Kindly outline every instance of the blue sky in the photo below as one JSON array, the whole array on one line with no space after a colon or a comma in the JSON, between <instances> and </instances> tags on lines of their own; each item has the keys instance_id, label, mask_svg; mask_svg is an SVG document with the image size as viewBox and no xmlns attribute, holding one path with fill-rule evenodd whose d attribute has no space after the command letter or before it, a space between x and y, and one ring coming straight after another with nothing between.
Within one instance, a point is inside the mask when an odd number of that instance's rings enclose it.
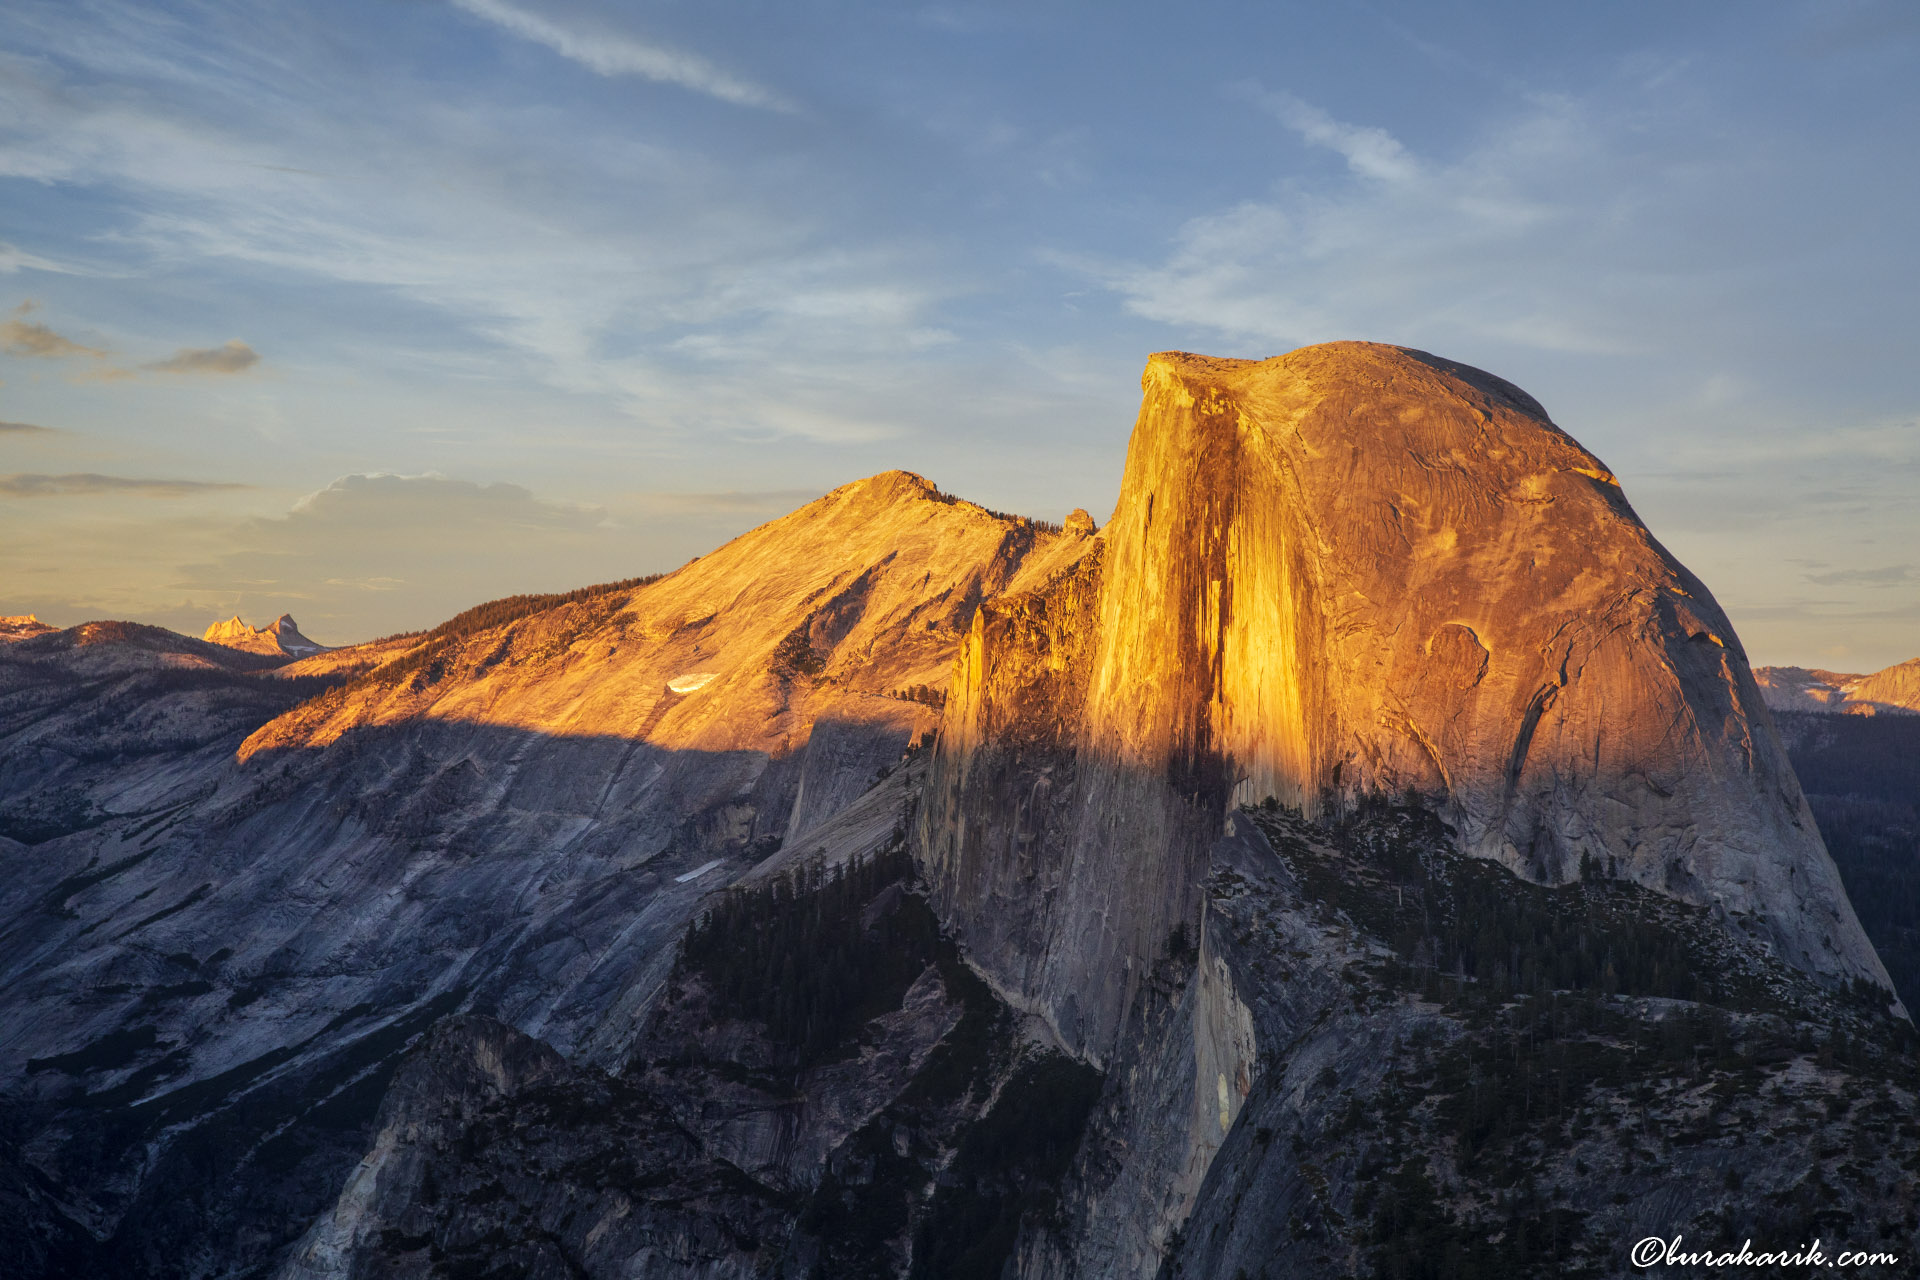
<instances>
[{"instance_id":1,"label":"blue sky","mask_svg":"<svg viewBox=\"0 0 1920 1280\"><path fill-rule=\"evenodd\" d=\"M289 610L323 643L430 624L476 600L666 569L841 482L898 465L993 507L1047 515L1112 509L1145 355L1169 347L1253 357L1349 336L1417 345L1510 377L1615 469L1653 530L1715 589L1756 659L1868 669L1920 653L1920 219L1920 12L1909 3L1165 5L620 4L551 0L226 5L13 0L0 11L0 415L0 568L0 612L133 617L193 631L236 611L258 623Z\"/></svg>"}]
</instances>

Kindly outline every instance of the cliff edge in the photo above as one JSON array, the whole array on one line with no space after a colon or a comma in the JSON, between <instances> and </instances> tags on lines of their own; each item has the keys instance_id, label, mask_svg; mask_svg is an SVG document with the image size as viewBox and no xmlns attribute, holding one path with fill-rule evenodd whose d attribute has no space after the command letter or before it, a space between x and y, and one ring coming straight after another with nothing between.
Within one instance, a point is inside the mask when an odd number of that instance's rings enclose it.
<instances>
[{"instance_id":1,"label":"cliff edge","mask_svg":"<svg viewBox=\"0 0 1920 1280\"><path fill-rule=\"evenodd\" d=\"M1166 352L1149 359L1119 503L1092 556L1042 592L987 603L962 654L918 836L937 900L999 983L1097 1061L1106 1052L1154 958L1198 930L1206 852L1232 806L1270 801L1316 816L1376 795L1418 794L1456 831L1459 847L1545 885L1596 875L1627 880L1698 906L1824 981L1888 983L1826 852L1733 629L1705 587L1651 536L1606 466L1556 426L1534 398L1498 377L1415 350L1341 341L1254 362Z\"/></svg>"}]
</instances>

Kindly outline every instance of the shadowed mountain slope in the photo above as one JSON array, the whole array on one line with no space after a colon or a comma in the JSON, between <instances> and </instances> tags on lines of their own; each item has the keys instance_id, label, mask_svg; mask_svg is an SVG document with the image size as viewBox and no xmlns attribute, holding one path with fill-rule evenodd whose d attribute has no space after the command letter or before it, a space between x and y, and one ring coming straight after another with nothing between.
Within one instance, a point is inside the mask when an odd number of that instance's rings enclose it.
<instances>
[{"instance_id":1,"label":"shadowed mountain slope","mask_svg":"<svg viewBox=\"0 0 1920 1280\"><path fill-rule=\"evenodd\" d=\"M863 795L938 718L907 686L941 686L977 603L1045 559L1070 557L1091 540L952 499L898 471L847 486L663 579L493 610L414 640L382 665L262 726L260 713L196 754L166 756L169 769L135 794L87 793L87 822L13 854L1 896L0 971L10 994L0 1009L0 1076L67 1218L119 1251L139 1245L142 1270L225 1265L281 1247L336 1189L399 1052L433 1020L458 1008L505 1019L586 1063L622 1060L673 959L674 938L701 899ZM223 1161L231 1176L179 1186L181 1162ZM180 642L231 664L265 661L219 646ZM25 660L59 636L15 644L8 656Z\"/></svg>"},{"instance_id":2,"label":"shadowed mountain slope","mask_svg":"<svg viewBox=\"0 0 1920 1280\"><path fill-rule=\"evenodd\" d=\"M4 750L30 768L8 805L72 796L85 812L0 847L0 1242L27 1275L370 1277L1085 1277L1620 1274L1630 1231L1738 1231L1760 1218L1909 1247L1914 1158L1873 1136L1914 1116L1920 1059L1828 861L1732 634L1708 595L1642 528L1603 469L1508 383L1414 351L1345 342L1259 362L1155 356L1114 521L1053 526L987 511L901 471L850 484L667 575L481 604L429 631L288 664L131 627L100 645L64 633L10 646ZM218 667L203 733L142 743L140 719L175 691L111 681L190 660Z\"/></svg>"}]
</instances>

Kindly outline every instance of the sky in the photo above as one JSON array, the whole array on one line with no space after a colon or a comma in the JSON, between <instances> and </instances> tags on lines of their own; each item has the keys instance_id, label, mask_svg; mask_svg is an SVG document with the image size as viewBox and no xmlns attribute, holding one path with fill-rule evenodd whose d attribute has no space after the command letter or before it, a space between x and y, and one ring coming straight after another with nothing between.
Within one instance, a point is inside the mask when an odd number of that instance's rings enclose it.
<instances>
[{"instance_id":1,"label":"sky","mask_svg":"<svg viewBox=\"0 0 1920 1280\"><path fill-rule=\"evenodd\" d=\"M430 625L480 600L665 571L848 480L900 466L990 507L1045 517L1112 511L1147 354L1166 348L1256 358L1343 337L1403 343L1488 369L1522 386L1613 469L1653 532L1715 591L1755 661L1868 671L1920 654L1920 9L1906 0L1720 4L1146 3L888 4L569 0L194 3L9 0L0 10L0 614L131 618L194 633L235 612L257 625L290 611L313 639L333 645Z\"/></svg>"}]
</instances>

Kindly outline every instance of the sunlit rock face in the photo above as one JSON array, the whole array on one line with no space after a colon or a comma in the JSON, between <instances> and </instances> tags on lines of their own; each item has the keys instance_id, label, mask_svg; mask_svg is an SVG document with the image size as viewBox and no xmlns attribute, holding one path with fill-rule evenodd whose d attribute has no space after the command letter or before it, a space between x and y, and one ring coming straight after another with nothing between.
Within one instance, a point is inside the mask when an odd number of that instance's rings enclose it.
<instances>
[{"instance_id":1,"label":"sunlit rock face","mask_svg":"<svg viewBox=\"0 0 1920 1280\"><path fill-rule=\"evenodd\" d=\"M290 614L284 614L263 628L253 628L237 615L225 621L211 624L203 635L202 640L239 650L276 656L306 657L327 652L326 648L315 643L303 635Z\"/></svg>"},{"instance_id":2,"label":"sunlit rock face","mask_svg":"<svg viewBox=\"0 0 1920 1280\"><path fill-rule=\"evenodd\" d=\"M1753 671L1761 692L1771 710L1857 715L1920 714L1920 659L1912 659L1867 675L1839 673L1827 670L1792 667L1761 667Z\"/></svg>"},{"instance_id":3,"label":"sunlit rock face","mask_svg":"<svg viewBox=\"0 0 1920 1280\"><path fill-rule=\"evenodd\" d=\"M918 475L893 471L848 484L640 589L574 603L553 612L550 626L497 634L493 628L439 649L401 677L377 679L266 727L245 745L241 754L324 746L357 729L421 721L529 730L557 737L639 737L655 748L705 752L760 751L782 756L805 745L815 723L880 721L904 737L938 719L928 707L888 696L911 685L944 685L957 643L979 602L1087 540L952 498Z\"/></svg>"},{"instance_id":4,"label":"sunlit rock face","mask_svg":"<svg viewBox=\"0 0 1920 1280\"><path fill-rule=\"evenodd\" d=\"M1920 711L1920 659L1911 659L1867 676L1861 677L1846 689L1849 699L1870 703L1887 710Z\"/></svg>"},{"instance_id":5,"label":"sunlit rock face","mask_svg":"<svg viewBox=\"0 0 1920 1280\"><path fill-rule=\"evenodd\" d=\"M964 502L903 471L848 484L662 578L481 607L432 632L292 662L114 622L9 643L0 654L0 988L0 1096L60 1187L45 1222L83 1221L108 1258L151 1258L140 1267L23 1268L22 1274L186 1274L198 1257L250 1275L341 1193L388 1075L411 1039L455 1009L501 1019L577 1062L603 1068L625 1060L673 961L679 931L706 897L767 860L862 854L889 840L908 808L903 752L937 725L942 688L981 600L1043 578L1097 540ZM324 1104L348 1078L364 1082L351 1113ZM9 1194L13 1145L0 1144L0 1210ZM318 698L300 675L348 679Z\"/></svg>"},{"instance_id":6,"label":"sunlit rock face","mask_svg":"<svg viewBox=\"0 0 1920 1280\"><path fill-rule=\"evenodd\" d=\"M1720 911L1801 968L1832 979L1887 980L1840 886L1731 627L1709 592L1641 525L1606 466L1553 424L1532 397L1496 377L1416 351L1369 343L1331 343L1256 362L1167 352L1150 358L1120 500L1094 557L1038 593L990 602L976 619L959 667L919 836L936 895L1010 994L1053 1020L1065 1041L1098 1058L1124 1022L1145 966L1197 927L1203 857L1229 805L1268 799L1316 813L1366 794L1417 792L1438 804L1465 849L1542 883L1564 883L1593 868Z\"/></svg>"}]
</instances>

